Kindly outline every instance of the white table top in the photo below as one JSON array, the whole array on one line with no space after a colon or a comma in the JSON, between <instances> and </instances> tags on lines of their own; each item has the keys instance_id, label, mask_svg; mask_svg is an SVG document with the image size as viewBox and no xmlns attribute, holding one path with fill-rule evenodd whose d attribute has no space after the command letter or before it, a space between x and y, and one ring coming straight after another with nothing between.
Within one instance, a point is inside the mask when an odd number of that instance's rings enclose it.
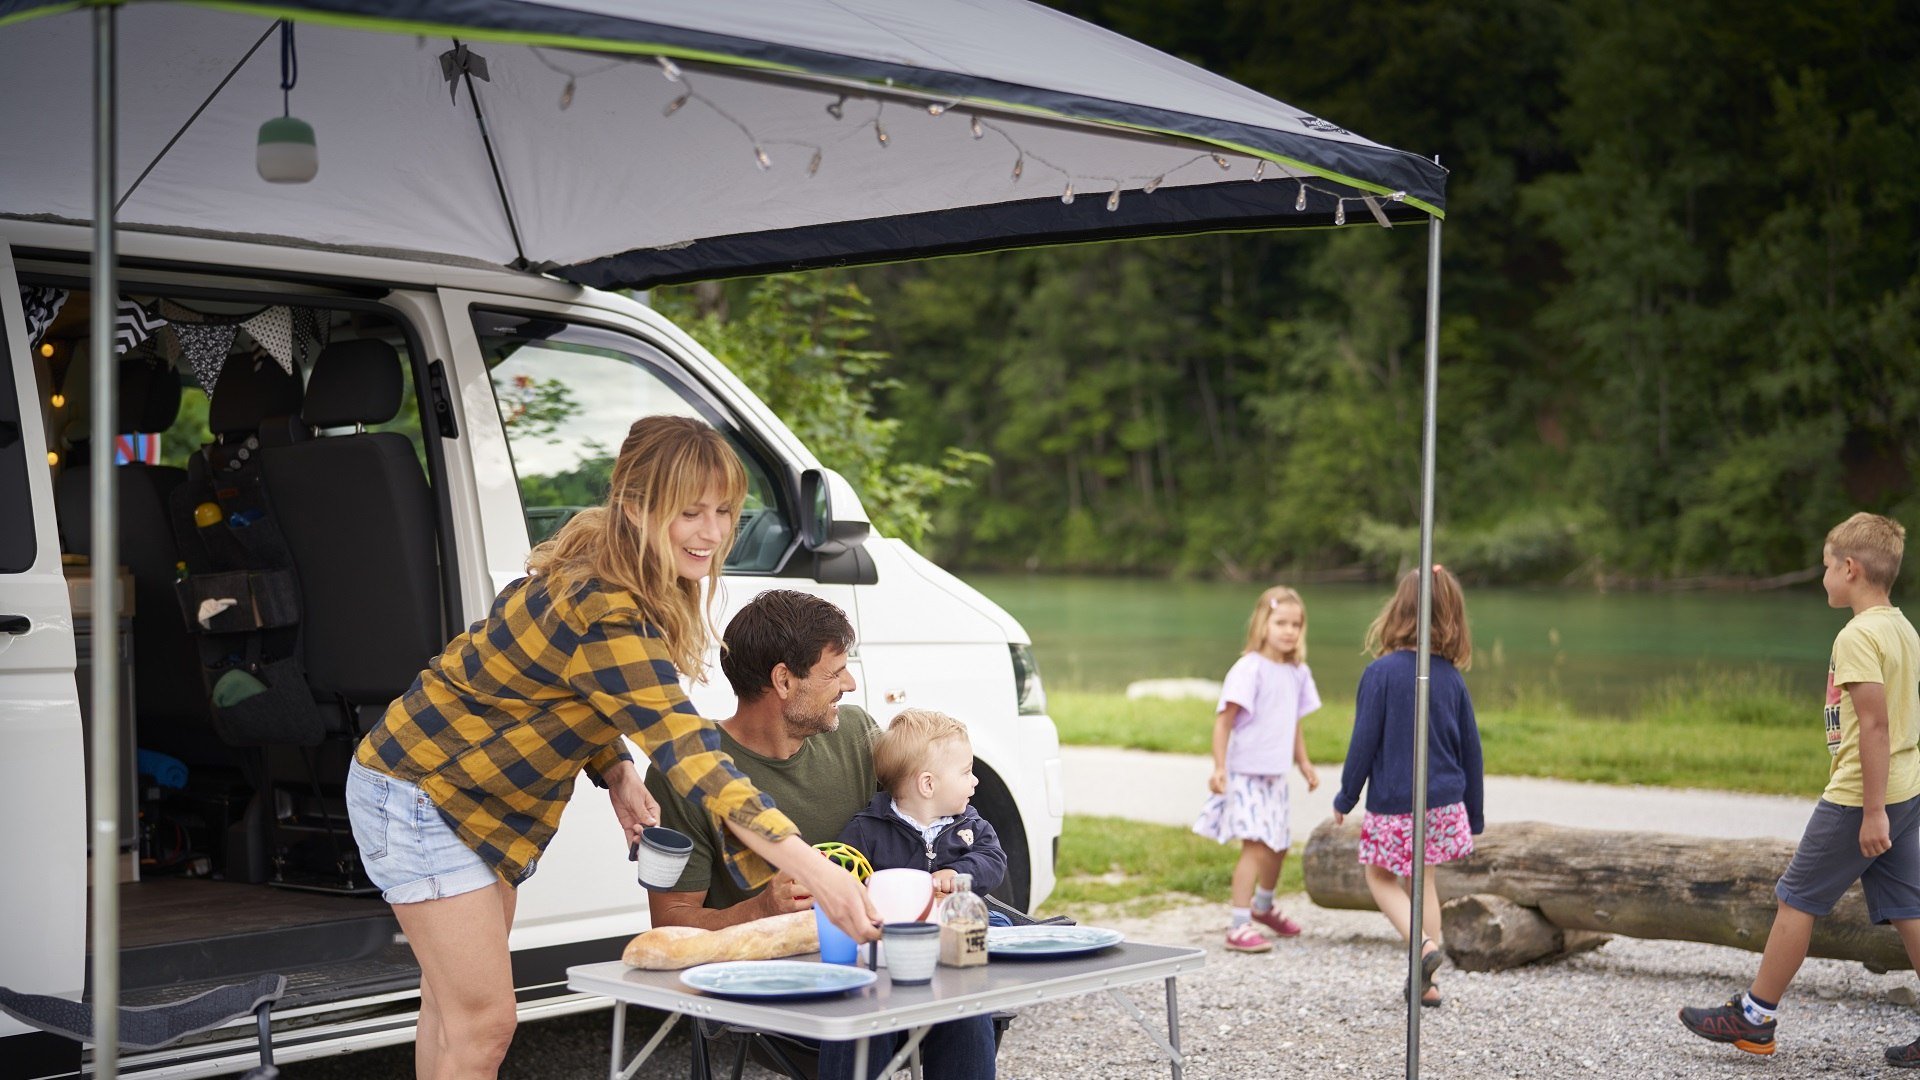
<instances>
[{"instance_id":1,"label":"white table top","mask_svg":"<svg viewBox=\"0 0 1920 1080\"><path fill-rule=\"evenodd\" d=\"M1203 949L1126 942L1094 953L1055 959L994 959L984 966L969 968L938 967L931 984L893 985L884 967L873 985L841 995L801 1000L723 998L687 988L679 981L680 971L645 971L617 961L571 967L567 972L569 989L631 1004L814 1039L844 1040L910 1029L927 1024L1172 977L1198 968L1205 962ZM817 959L817 953L792 959Z\"/></svg>"}]
</instances>

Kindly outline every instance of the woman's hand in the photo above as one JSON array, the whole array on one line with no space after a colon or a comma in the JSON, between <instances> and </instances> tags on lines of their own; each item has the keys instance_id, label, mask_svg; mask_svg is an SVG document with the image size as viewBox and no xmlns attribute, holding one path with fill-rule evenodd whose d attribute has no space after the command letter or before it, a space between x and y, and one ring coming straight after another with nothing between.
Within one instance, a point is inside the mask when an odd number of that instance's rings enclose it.
<instances>
[{"instance_id":1,"label":"woman's hand","mask_svg":"<svg viewBox=\"0 0 1920 1080\"><path fill-rule=\"evenodd\" d=\"M1223 768L1216 767L1211 773L1208 783L1208 789L1212 795L1224 795L1227 787L1227 774Z\"/></svg>"},{"instance_id":2,"label":"woman's hand","mask_svg":"<svg viewBox=\"0 0 1920 1080\"><path fill-rule=\"evenodd\" d=\"M623 761L602 777L608 785L610 799L628 844L638 841L644 828L657 825L660 820L660 806L645 785L636 766L630 761Z\"/></svg>"}]
</instances>

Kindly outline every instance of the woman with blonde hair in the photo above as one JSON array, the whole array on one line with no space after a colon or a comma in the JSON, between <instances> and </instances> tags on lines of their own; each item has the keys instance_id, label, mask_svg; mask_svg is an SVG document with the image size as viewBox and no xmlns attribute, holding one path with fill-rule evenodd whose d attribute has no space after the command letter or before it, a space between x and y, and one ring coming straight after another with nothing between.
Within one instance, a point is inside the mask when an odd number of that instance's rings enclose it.
<instances>
[{"instance_id":1,"label":"woman with blonde hair","mask_svg":"<svg viewBox=\"0 0 1920 1080\"><path fill-rule=\"evenodd\" d=\"M713 600L747 484L743 466L719 433L696 419L656 416L634 422L612 468L607 504L580 513L528 555L528 575L503 589L488 615L448 644L360 744L347 779L348 812L367 874L392 906L423 973L414 1065L422 1078L493 1077L514 1034L516 1005L508 944L517 886L532 876L581 770L606 790L630 842L660 815L621 736L632 737L678 793L704 810L726 842L728 867L744 886L760 884L777 868L793 876L834 923L859 940L872 940L878 917L856 880L807 845L789 819L722 753L716 727L696 713L678 685L679 673L703 679Z\"/></svg>"}]
</instances>

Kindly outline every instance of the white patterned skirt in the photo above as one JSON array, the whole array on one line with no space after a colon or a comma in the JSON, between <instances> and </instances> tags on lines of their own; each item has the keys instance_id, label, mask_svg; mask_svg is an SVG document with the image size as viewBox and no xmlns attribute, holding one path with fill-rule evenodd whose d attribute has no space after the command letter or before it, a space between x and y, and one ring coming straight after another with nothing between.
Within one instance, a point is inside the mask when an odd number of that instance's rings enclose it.
<instances>
[{"instance_id":1,"label":"white patterned skirt","mask_svg":"<svg viewBox=\"0 0 1920 1080\"><path fill-rule=\"evenodd\" d=\"M1255 840L1276 851L1285 851L1290 845L1288 776L1228 773L1226 793L1208 798L1191 830L1197 834L1222 843L1238 840Z\"/></svg>"}]
</instances>

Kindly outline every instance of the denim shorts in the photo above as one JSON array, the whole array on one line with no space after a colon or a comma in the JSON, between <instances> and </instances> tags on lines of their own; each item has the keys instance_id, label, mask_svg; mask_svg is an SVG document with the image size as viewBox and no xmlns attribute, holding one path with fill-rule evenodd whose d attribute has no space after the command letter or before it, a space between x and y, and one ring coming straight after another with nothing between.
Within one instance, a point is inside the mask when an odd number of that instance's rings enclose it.
<instances>
[{"instance_id":1,"label":"denim shorts","mask_svg":"<svg viewBox=\"0 0 1920 1080\"><path fill-rule=\"evenodd\" d=\"M1828 915L1855 880L1861 883L1871 923L1920 918L1920 796L1887 806L1892 847L1874 859L1862 856L1857 841L1864 811L1859 807L1841 806L1822 800L1817 803L1801 841L1774 891L1779 899L1795 909L1818 917Z\"/></svg>"},{"instance_id":2,"label":"denim shorts","mask_svg":"<svg viewBox=\"0 0 1920 1080\"><path fill-rule=\"evenodd\" d=\"M455 832L426 794L412 783L367 768L355 760L350 765L345 790L352 831L367 877L379 887L386 902L397 905L451 897L485 888L502 879Z\"/></svg>"}]
</instances>

